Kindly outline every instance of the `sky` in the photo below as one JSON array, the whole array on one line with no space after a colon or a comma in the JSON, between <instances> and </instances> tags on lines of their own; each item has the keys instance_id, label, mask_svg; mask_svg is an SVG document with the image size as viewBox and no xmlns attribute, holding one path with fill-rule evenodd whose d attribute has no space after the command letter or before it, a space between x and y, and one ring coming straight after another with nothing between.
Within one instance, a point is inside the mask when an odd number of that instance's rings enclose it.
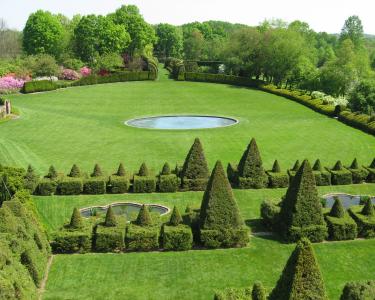
<instances>
[{"instance_id":1,"label":"sky","mask_svg":"<svg viewBox=\"0 0 375 300\"><path fill-rule=\"evenodd\" d=\"M262 0L133 0L127 1L111 0L5 0L0 0L0 18L4 19L10 28L22 30L30 13L40 9L63 14L71 18L74 14L86 15L91 14L106 14L114 11L123 4L134 4L138 6L146 21L152 24L163 23L178 25L195 21L219 20L246 24L255 26L264 20L273 18L282 19L288 22L298 19L306 22L316 31L325 31L329 33L339 33L346 19L352 15L358 15L362 21L365 33L375 34L375 21L373 0Z\"/></svg>"}]
</instances>

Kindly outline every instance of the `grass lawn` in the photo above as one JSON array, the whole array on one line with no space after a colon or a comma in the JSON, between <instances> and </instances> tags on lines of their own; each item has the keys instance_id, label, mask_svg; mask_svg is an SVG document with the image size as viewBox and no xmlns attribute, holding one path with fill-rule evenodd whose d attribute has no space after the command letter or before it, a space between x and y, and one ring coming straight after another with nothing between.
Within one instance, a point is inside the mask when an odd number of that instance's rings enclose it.
<instances>
[{"instance_id":1,"label":"grass lawn","mask_svg":"<svg viewBox=\"0 0 375 300\"><path fill-rule=\"evenodd\" d=\"M53 164L61 171L67 173L74 162L86 171L91 171L96 161L108 172L113 172L121 160L130 171L138 169L140 164L145 160L149 167L159 171L166 160L173 165L177 162L182 163L195 137L201 137L210 166L219 158L225 164L230 161L238 161L252 136L256 138L266 167L270 169L275 158L279 159L282 168L291 167L295 160L307 158L314 160L319 157L324 165L331 166L338 158L348 165L356 156L361 164L369 164L374 156L375 142L374 137L315 112L290 100L260 91L220 84L167 81L162 74L162 79L154 82L131 82L78 87L30 95L18 95L10 97L14 105L20 109L21 119L0 124L0 163L25 167L30 163L41 173L45 174L49 166ZM166 114L197 114L222 115L236 118L241 122L237 125L218 129L172 131L140 129L125 126L123 121L137 117Z\"/></svg>"}]
</instances>

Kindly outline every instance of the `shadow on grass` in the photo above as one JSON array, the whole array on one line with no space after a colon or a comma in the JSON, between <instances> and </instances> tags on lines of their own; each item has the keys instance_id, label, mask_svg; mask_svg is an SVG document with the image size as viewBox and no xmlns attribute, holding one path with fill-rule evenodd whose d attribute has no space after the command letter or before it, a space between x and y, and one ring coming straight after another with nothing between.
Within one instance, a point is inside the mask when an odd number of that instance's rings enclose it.
<instances>
[{"instance_id":1,"label":"shadow on grass","mask_svg":"<svg viewBox=\"0 0 375 300\"><path fill-rule=\"evenodd\" d=\"M287 244L286 243L278 233L272 232L263 224L261 219L248 219L246 220L245 221L245 225L249 227L251 230L252 235L262 239L276 241L283 244Z\"/></svg>"}]
</instances>

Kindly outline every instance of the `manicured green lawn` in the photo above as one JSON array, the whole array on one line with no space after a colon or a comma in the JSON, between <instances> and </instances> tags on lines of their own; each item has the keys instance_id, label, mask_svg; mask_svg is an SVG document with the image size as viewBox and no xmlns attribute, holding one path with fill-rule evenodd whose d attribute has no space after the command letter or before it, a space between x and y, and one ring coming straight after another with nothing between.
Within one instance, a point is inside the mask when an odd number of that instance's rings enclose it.
<instances>
[{"instance_id":1,"label":"manicured green lawn","mask_svg":"<svg viewBox=\"0 0 375 300\"><path fill-rule=\"evenodd\" d=\"M290 167L297 158L314 160L320 158L323 164L330 166L339 158L348 165L356 156L361 164L369 164L374 155L375 141L373 137L313 111L292 101L260 91L218 84L169 81L165 79L153 82L132 82L79 87L38 94L13 96L10 97L21 112L21 119L0 124L0 162L4 164L26 166L30 163L41 173L45 174L49 165L53 164L61 171L67 173L74 162L86 171L91 171L97 161L108 172L113 172L121 160L130 171L137 170L143 161L156 171L160 170L164 162L182 163L195 137L201 137L210 166L219 158L225 164L230 161L239 161L241 154L252 137L256 137L266 167L270 168L274 159L278 158L282 168ZM137 117L166 114L199 114L222 115L236 118L241 122L237 125L219 129L170 131L139 129L125 126L123 121Z\"/></svg>"}]
</instances>

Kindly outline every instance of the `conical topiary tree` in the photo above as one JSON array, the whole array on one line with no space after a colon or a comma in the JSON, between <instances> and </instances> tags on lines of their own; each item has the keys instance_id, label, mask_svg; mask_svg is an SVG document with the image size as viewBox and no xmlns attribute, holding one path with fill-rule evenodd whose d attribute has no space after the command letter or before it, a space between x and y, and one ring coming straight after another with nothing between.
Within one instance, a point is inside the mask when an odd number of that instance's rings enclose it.
<instances>
[{"instance_id":1,"label":"conical topiary tree","mask_svg":"<svg viewBox=\"0 0 375 300\"><path fill-rule=\"evenodd\" d=\"M343 218L345 215L345 210L339 198L338 197L334 197L335 202L334 203L330 211L329 215L333 217L339 218Z\"/></svg>"},{"instance_id":2,"label":"conical topiary tree","mask_svg":"<svg viewBox=\"0 0 375 300\"><path fill-rule=\"evenodd\" d=\"M254 283L252 290L252 300L267 300L266 293L265 289L260 281L258 281Z\"/></svg>"},{"instance_id":3,"label":"conical topiary tree","mask_svg":"<svg viewBox=\"0 0 375 300\"><path fill-rule=\"evenodd\" d=\"M75 229L79 229L83 227L83 222L82 217L78 208L74 208L71 218L70 225L70 227Z\"/></svg>"},{"instance_id":4,"label":"conical topiary tree","mask_svg":"<svg viewBox=\"0 0 375 300\"><path fill-rule=\"evenodd\" d=\"M72 167L70 172L68 176L71 177L75 177L77 178L82 176L81 172L79 168L75 163Z\"/></svg>"},{"instance_id":5,"label":"conical topiary tree","mask_svg":"<svg viewBox=\"0 0 375 300\"><path fill-rule=\"evenodd\" d=\"M52 164L49 168L48 174L45 177L50 179L53 180L57 179L58 175L56 170L54 166Z\"/></svg>"},{"instance_id":6,"label":"conical topiary tree","mask_svg":"<svg viewBox=\"0 0 375 300\"><path fill-rule=\"evenodd\" d=\"M220 230L234 228L238 228L244 224L240 215L238 207L233 195L232 189L226 176L221 162L217 161L210 178L205 192L203 198L200 211L200 229L211 229Z\"/></svg>"},{"instance_id":7,"label":"conical topiary tree","mask_svg":"<svg viewBox=\"0 0 375 300\"><path fill-rule=\"evenodd\" d=\"M136 220L136 224L140 226L150 226L153 224L152 219L147 206L143 204L140 210Z\"/></svg>"},{"instance_id":8,"label":"conical topiary tree","mask_svg":"<svg viewBox=\"0 0 375 300\"><path fill-rule=\"evenodd\" d=\"M375 157L369 167L370 168L375 169Z\"/></svg>"},{"instance_id":9,"label":"conical topiary tree","mask_svg":"<svg viewBox=\"0 0 375 300\"><path fill-rule=\"evenodd\" d=\"M34 192L38 184L39 178L34 169L31 165L29 165L26 173L24 178L24 182L25 188L29 190L32 194Z\"/></svg>"},{"instance_id":10,"label":"conical topiary tree","mask_svg":"<svg viewBox=\"0 0 375 300\"><path fill-rule=\"evenodd\" d=\"M319 172L323 171L323 169L321 164L320 159L317 159L314 164L313 169L315 171L319 171Z\"/></svg>"},{"instance_id":11,"label":"conical topiary tree","mask_svg":"<svg viewBox=\"0 0 375 300\"><path fill-rule=\"evenodd\" d=\"M338 160L332 169L334 171L339 171L343 170L343 166L340 160Z\"/></svg>"},{"instance_id":12,"label":"conical topiary tree","mask_svg":"<svg viewBox=\"0 0 375 300\"><path fill-rule=\"evenodd\" d=\"M91 177L99 177L103 176L103 174L100 166L98 165L100 164L95 164L93 172L91 175Z\"/></svg>"},{"instance_id":13,"label":"conical topiary tree","mask_svg":"<svg viewBox=\"0 0 375 300\"><path fill-rule=\"evenodd\" d=\"M280 173L281 171L281 170L278 160L275 160L275 161L272 168L272 172L275 173Z\"/></svg>"},{"instance_id":14,"label":"conical topiary tree","mask_svg":"<svg viewBox=\"0 0 375 300\"><path fill-rule=\"evenodd\" d=\"M238 175L241 177L249 177L253 178L258 177L266 177L266 174L263 168L260 153L255 139L253 138L252 138L247 148L244 152L239 163L238 168Z\"/></svg>"},{"instance_id":15,"label":"conical topiary tree","mask_svg":"<svg viewBox=\"0 0 375 300\"><path fill-rule=\"evenodd\" d=\"M298 172L296 171L298 171L300 167L300 163L299 160L296 160L296 161L292 169L292 171Z\"/></svg>"},{"instance_id":16,"label":"conical topiary tree","mask_svg":"<svg viewBox=\"0 0 375 300\"><path fill-rule=\"evenodd\" d=\"M365 204L361 212L364 215L369 216L373 216L375 212L374 211L374 205L372 203L371 198L367 198Z\"/></svg>"},{"instance_id":17,"label":"conical topiary tree","mask_svg":"<svg viewBox=\"0 0 375 300\"><path fill-rule=\"evenodd\" d=\"M138 172L138 176L149 176L149 171L145 163L143 162L140 167L139 171Z\"/></svg>"},{"instance_id":18,"label":"conical topiary tree","mask_svg":"<svg viewBox=\"0 0 375 300\"><path fill-rule=\"evenodd\" d=\"M280 219L286 234L292 228L299 228L316 225L325 225L322 210L322 206L318 194L315 182L315 178L308 160L305 160L293 179L286 193L285 198L281 204ZM320 240L324 239L324 235ZM323 231L323 228L319 229Z\"/></svg>"},{"instance_id":19,"label":"conical topiary tree","mask_svg":"<svg viewBox=\"0 0 375 300\"><path fill-rule=\"evenodd\" d=\"M107 210L107 211L105 219L104 225L108 227L114 227L118 224L117 223L116 217L113 210L112 205L110 205Z\"/></svg>"},{"instance_id":20,"label":"conical topiary tree","mask_svg":"<svg viewBox=\"0 0 375 300\"><path fill-rule=\"evenodd\" d=\"M126 176L126 173L123 163L120 163L120 164L117 171L115 175L120 176Z\"/></svg>"},{"instance_id":21,"label":"conical topiary tree","mask_svg":"<svg viewBox=\"0 0 375 300\"><path fill-rule=\"evenodd\" d=\"M174 206L174 209L173 209L169 223L169 225L174 226L178 226L181 222L182 224L182 218L176 206Z\"/></svg>"},{"instance_id":22,"label":"conical topiary tree","mask_svg":"<svg viewBox=\"0 0 375 300\"><path fill-rule=\"evenodd\" d=\"M171 173L170 167L167 161L163 166L161 173L161 175L170 175Z\"/></svg>"},{"instance_id":23,"label":"conical topiary tree","mask_svg":"<svg viewBox=\"0 0 375 300\"><path fill-rule=\"evenodd\" d=\"M182 169L181 176L190 179L205 178L209 178L209 172L207 162L204 153L202 145L199 139L200 138L196 138L188 153L186 158Z\"/></svg>"},{"instance_id":24,"label":"conical topiary tree","mask_svg":"<svg viewBox=\"0 0 375 300\"><path fill-rule=\"evenodd\" d=\"M359 167L358 163L357 158L355 158L352 163L350 167L350 169L359 169Z\"/></svg>"},{"instance_id":25,"label":"conical topiary tree","mask_svg":"<svg viewBox=\"0 0 375 300\"><path fill-rule=\"evenodd\" d=\"M303 239L298 242L296 247L289 259L275 287L272 291L269 297L269 300L299 300L303 299L326 300L328 299L325 289L324 283L316 257L310 241L307 239Z\"/></svg>"}]
</instances>

